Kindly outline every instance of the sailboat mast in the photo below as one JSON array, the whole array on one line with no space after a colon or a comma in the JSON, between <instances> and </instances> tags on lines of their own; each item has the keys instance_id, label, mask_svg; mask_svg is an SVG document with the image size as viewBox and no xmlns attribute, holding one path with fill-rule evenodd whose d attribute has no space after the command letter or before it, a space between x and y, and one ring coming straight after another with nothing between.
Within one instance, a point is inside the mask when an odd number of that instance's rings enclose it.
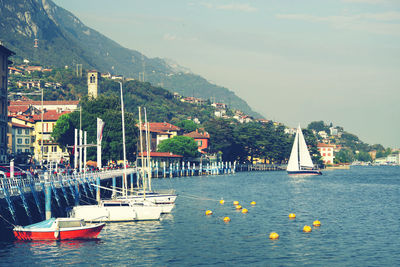
<instances>
[{"instance_id":1,"label":"sailboat mast","mask_svg":"<svg viewBox=\"0 0 400 267\"><path fill-rule=\"evenodd\" d=\"M120 82L121 101L121 105L122 121L122 128L123 146L123 160L124 164L123 183L123 187L124 195L128 194L127 193L127 180L126 161L126 149L125 132L124 113L124 107L123 96L122 83Z\"/></svg>"},{"instance_id":2,"label":"sailboat mast","mask_svg":"<svg viewBox=\"0 0 400 267\"><path fill-rule=\"evenodd\" d=\"M297 148L298 154L297 152L298 158L298 170L301 170L301 166L300 153L301 153L300 148L300 133L301 129L299 124L297 131L297 133L299 137L297 140Z\"/></svg>"},{"instance_id":3,"label":"sailboat mast","mask_svg":"<svg viewBox=\"0 0 400 267\"><path fill-rule=\"evenodd\" d=\"M151 171L150 152L151 149L150 148L151 143L150 142L150 133L149 124L147 120L147 116L146 107L144 109L145 116L146 132L145 131L146 137L146 143L147 161L147 168L148 188L150 192L151 190Z\"/></svg>"},{"instance_id":4,"label":"sailboat mast","mask_svg":"<svg viewBox=\"0 0 400 267\"><path fill-rule=\"evenodd\" d=\"M145 198L146 178L145 180L144 173L144 163L143 146L142 126L141 115L141 107L138 107L139 111L139 122L140 128L139 126L140 132L139 130L140 138L140 143L141 161L141 171L140 173L142 177L143 186L143 190L144 198Z\"/></svg>"}]
</instances>

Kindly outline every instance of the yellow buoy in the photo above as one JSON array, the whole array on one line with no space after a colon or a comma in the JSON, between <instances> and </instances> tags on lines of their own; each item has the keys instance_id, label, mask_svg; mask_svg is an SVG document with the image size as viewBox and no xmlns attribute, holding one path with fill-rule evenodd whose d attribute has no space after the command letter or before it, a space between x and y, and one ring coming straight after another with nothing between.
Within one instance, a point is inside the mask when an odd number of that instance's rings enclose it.
<instances>
[{"instance_id":1,"label":"yellow buoy","mask_svg":"<svg viewBox=\"0 0 400 267\"><path fill-rule=\"evenodd\" d=\"M239 201L235 201L234 200L233 205L239 205Z\"/></svg>"},{"instance_id":2,"label":"yellow buoy","mask_svg":"<svg viewBox=\"0 0 400 267\"><path fill-rule=\"evenodd\" d=\"M313 227L314 226L318 227L321 226L321 222L319 220L315 220L313 223Z\"/></svg>"},{"instance_id":3,"label":"yellow buoy","mask_svg":"<svg viewBox=\"0 0 400 267\"><path fill-rule=\"evenodd\" d=\"M306 225L303 227L303 232L311 232L312 230L312 228L310 226Z\"/></svg>"},{"instance_id":4,"label":"yellow buoy","mask_svg":"<svg viewBox=\"0 0 400 267\"><path fill-rule=\"evenodd\" d=\"M223 221L224 219L224 222L229 222L230 220L230 218L228 217L224 217Z\"/></svg>"},{"instance_id":5,"label":"yellow buoy","mask_svg":"<svg viewBox=\"0 0 400 267\"><path fill-rule=\"evenodd\" d=\"M293 213L290 213L289 216L290 219L295 219L296 217L297 216Z\"/></svg>"},{"instance_id":6,"label":"yellow buoy","mask_svg":"<svg viewBox=\"0 0 400 267\"><path fill-rule=\"evenodd\" d=\"M275 239L279 239L279 234L278 234L275 232L271 232L269 236L269 238L274 240Z\"/></svg>"},{"instance_id":7,"label":"yellow buoy","mask_svg":"<svg viewBox=\"0 0 400 267\"><path fill-rule=\"evenodd\" d=\"M255 204L256 206L256 202L254 201L253 200L250 204L254 206Z\"/></svg>"},{"instance_id":8,"label":"yellow buoy","mask_svg":"<svg viewBox=\"0 0 400 267\"><path fill-rule=\"evenodd\" d=\"M207 210L205 213L205 215L211 215L214 213L210 210Z\"/></svg>"},{"instance_id":9,"label":"yellow buoy","mask_svg":"<svg viewBox=\"0 0 400 267\"><path fill-rule=\"evenodd\" d=\"M223 205L225 201L222 199L218 202L222 205Z\"/></svg>"},{"instance_id":10,"label":"yellow buoy","mask_svg":"<svg viewBox=\"0 0 400 267\"><path fill-rule=\"evenodd\" d=\"M238 210L242 209L242 206L240 205L236 205L236 209Z\"/></svg>"},{"instance_id":11,"label":"yellow buoy","mask_svg":"<svg viewBox=\"0 0 400 267\"><path fill-rule=\"evenodd\" d=\"M248 209L244 208L242 209L242 213L248 213Z\"/></svg>"}]
</instances>

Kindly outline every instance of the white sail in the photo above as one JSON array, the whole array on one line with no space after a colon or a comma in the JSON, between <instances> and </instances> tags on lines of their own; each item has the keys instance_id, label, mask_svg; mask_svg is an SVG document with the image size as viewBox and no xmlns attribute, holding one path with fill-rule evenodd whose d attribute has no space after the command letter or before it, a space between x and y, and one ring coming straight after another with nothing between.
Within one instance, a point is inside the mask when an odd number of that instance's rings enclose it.
<instances>
[{"instance_id":1,"label":"white sail","mask_svg":"<svg viewBox=\"0 0 400 267\"><path fill-rule=\"evenodd\" d=\"M307 145L305 141L304 137L301 130L300 126L298 127L299 137L299 151L300 157L299 155L300 162L300 166L302 167L306 167L313 168L314 166L308 150Z\"/></svg>"},{"instance_id":2,"label":"white sail","mask_svg":"<svg viewBox=\"0 0 400 267\"><path fill-rule=\"evenodd\" d=\"M299 169L298 143L298 137L299 135L297 130L296 133L290 156L287 168L287 171L298 171Z\"/></svg>"},{"instance_id":3,"label":"white sail","mask_svg":"<svg viewBox=\"0 0 400 267\"><path fill-rule=\"evenodd\" d=\"M302 167L311 168L315 167L314 166L307 147L304 137L301 130L300 126L299 125L296 131L296 134L292 148L291 153L288 164L287 169L288 172L298 171L302 169Z\"/></svg>"}]
</instances>

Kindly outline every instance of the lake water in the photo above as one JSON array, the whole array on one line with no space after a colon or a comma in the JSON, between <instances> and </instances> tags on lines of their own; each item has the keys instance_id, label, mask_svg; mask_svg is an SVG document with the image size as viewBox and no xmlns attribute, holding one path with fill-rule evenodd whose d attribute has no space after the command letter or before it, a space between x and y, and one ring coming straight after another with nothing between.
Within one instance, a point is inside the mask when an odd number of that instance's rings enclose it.
<instances>
[{"instance_id":1,"label":"lake water","mask_svg":"<svg viewBox=\"0 0 400 267\"><path fill-rule=\"evenodd\" d=\"M305 265L320 266L400 266L400 167L353 167L349 170L324 171L324 175L305 178L291 178L284 172L245 172L232 175L153 179L153 185L157 188L175 188L179 196L172 214L163 217L163 221L149 222L116 223L106 225L98 240L89 241L27 242L8 241L0 243L0 266L45 265L49 266L71 264L69 265L140 266L297 266ZM313 227L312 233L304 233L302 229L304 225L311 225L317 218L322 224L320 228ZM250 211L246 214L236 211L232 203L236 199L242 206ZM269 233L275 231L281 236L278 240L269 240ZM204 216L207 209L214 211L212 216ZM295 221L288 218L289 213L296 213ZM232 220L228 223L223 222L224 216L229 216ZM225 201L224 206L218 203L222 197ZM252 207L250 201L256 201L256 205Z\"/></svg>"}]
</instances>

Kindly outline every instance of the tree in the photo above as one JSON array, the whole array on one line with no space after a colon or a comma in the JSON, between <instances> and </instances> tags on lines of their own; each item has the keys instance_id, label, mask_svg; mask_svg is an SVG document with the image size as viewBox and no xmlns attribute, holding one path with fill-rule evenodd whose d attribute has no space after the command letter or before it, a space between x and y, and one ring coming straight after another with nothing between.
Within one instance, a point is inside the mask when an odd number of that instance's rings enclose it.
<instances>
[{"instance_id":1,"label":"tree","mask_svg":"<svg viewBox=\"0 0 400 267\"><path fill-rule=\"evenodd\" d=\"M183 129L185 133L189 133L195 131L198 127L198 125L194 122L191 120L183 120L179 122L175 125Z\"/></svg>"},{"instance_id":2,"label":"tree","mask_svg":"<svg viewBox=\"0 0 400 267\"><path fill-rule=\"evenodd\" d=\"M364 151L360 151L360 152L356 154L355 158L359 161L366 162L371 162L372 160L372 159L369 153Z\"/></svg>"},{"instance_id":3,"label":"tree","mask_svg":"<svg viewBox=\"0 0 400 267\"><path fill-rule=\"evenodd\" d=\"M335 157L334 162L337 163L350 163L354 161L354 155L352 151L348 149L341 149L337 154L336 152Z\"/></svg>"},{"instance_id":4,"label":"tree","mask_svg":"<svg viewBox=\"0 0 400 267\"><path fill-rule=\"evenodd\" d=\"M61 116L57 122L53 130L52 137L63 147L74 145L74 129L79 129L81 124L82 130L87 131L87 144L96 143L97 139L97 118L101 118L105 123L103 132L102 149L102 158L104 161L111 160L118 160L123 158L122 135L122 130L121 113L119 97L115 95L100 95L97 99L90 99L85 98L81 101L82 113L82 119L80 122L80 112L78 111L65 115ZM128 160L134 160L135 156L138 131L133 115L129 112L125 112L126 151ZM96 159L96 149L88 149L88 159Z\"/></svg>"},{"instance_id":5,"label":"tree","mask_svg":"<svg viewBox=\"0 0 400 267\"><path fill-rule=\"evenodd\" d=\"M172 138L161 141L159 145L158 146L158 152L170 152L174 154L181 155L184 157L196 157L199 155L198 148L197 144L193 138L186 136L175 136Z\"/></svg>"},{"instance_id":6,"label":"tree","mask_svg":"<svg viewBox=\"0 0 400 267\"><path fill-rule=\"evenodd\" d=\"M229 120L224 119L220 118L214 118L204 123L205 130L210 134L210 139L209 152L212 153L222 152L222 157L223 161L229 161L237 159L237 153L239 153L241 148L236 144L234 140L235 140L233 135L234 127Z\"/></svg>"},{"instance_id":7,"label":"tree","mask_svg":"<svg viewBox=\"0 0 400 267\"><path fill-rule=\"evenodd\" d=\"M329 131L329 127L326 126L324 122L325 121L313 121L315 122L311 122L307 127L308 130L314 130L318 133L320 131L325 131L325 132Z\"/></svg>"}]
</instances>

